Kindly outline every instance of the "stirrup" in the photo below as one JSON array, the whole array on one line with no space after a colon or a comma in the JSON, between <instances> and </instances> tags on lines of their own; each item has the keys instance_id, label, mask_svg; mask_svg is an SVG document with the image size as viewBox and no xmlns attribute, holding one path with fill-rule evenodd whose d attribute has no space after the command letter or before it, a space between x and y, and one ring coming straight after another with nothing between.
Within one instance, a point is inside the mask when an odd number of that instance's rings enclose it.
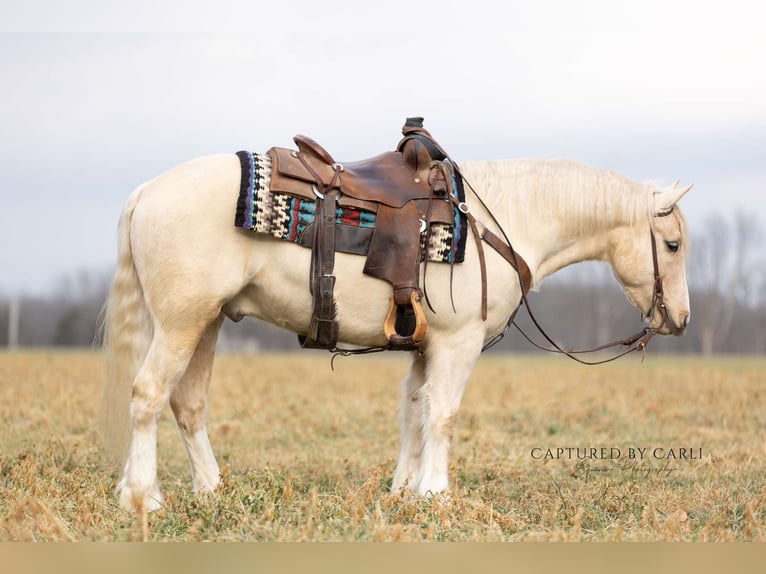
<instances>
[{"instance_id":1,"label":"stirrup","mask_svg":"<svg viewBox=\"0 0 766 574\"><path fill-rule=\"evenodd\" d=\"M410 301L409 305L415 320L415 325L412 333L404 334L398 332L396 328L398 312L403 310L404 305L400 306L396 304L393 292L391 295L389 307L384 324L384 333L390 344L393 348L400 349L416 349L424 339L427 329L427 321L420 302L420 296L414 289L410 296Z\"/></svg>"}]
</instances>

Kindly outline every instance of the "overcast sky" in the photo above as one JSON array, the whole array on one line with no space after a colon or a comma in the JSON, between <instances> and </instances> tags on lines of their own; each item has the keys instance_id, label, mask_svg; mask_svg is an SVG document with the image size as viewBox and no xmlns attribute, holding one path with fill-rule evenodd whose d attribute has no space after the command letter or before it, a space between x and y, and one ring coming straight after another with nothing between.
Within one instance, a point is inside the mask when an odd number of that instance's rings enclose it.
<instances>
[{"instance_id":1,"label":"overcast sky","mask_svg":"<svg viewBox=\"0 0 766 574\"><path fill-rule=\"evenodd\" d=\"M0 7L0 294L47 293L65 276L80 269L108 270L115 260L117 221L121 207L133 188L174 165L200 155L244 149L262 151L273 145L290 146L294 133L308 133L341 159L360 159L391 148L397 142L405 116L425 115L427 127L457 160L526 157L566 157L617 171L635 179L696 184L682 203L694 233L716 211L728 216L742 209L766 221L766 95L764 11L756 1L505 1L465 0L461 2L219 1L213 9L191 3L50 1L28 0Z\"/></svg>"}]
</instances>

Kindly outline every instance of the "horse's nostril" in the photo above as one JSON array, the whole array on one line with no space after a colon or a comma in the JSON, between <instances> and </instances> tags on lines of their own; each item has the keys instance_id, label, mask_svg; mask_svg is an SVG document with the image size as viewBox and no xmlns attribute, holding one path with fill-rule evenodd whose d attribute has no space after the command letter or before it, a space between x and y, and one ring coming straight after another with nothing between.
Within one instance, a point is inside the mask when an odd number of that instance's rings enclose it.
<instances>
[{"instance_id":1,"label":"horse's nostril","mask_svg":"<svg viewBox=\"0 0 766 574\"><path fill-rule=\"evenodd\" d=\"M690 314L688 313L684 313L682 317L682 324L683 328L686 328L688 326L690 319Z\"/></svg>"}]
</instances>

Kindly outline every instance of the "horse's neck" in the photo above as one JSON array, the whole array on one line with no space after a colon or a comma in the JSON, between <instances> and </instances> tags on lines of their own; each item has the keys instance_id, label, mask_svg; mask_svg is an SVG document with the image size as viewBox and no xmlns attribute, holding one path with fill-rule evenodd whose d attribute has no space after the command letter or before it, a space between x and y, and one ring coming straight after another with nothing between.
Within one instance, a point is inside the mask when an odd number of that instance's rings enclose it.
<instances>
[{"instance_id":1,"label":"horse's neck","mask_svg":"<svg viewBox=\"0 0 766 574\"><path fill-rule=\"evenodd\" d=\"M584 261L606 261L608 257L609 230L602 230L579 234L575 234L561 224L556 215L552 214L548 217L538 221L528 217L523 223L519 221L517 227L525 236L514 242L519 244L518 251L525 259L532 270L535 285L539 284L546 277L567 266Z\"/></svg>"},{"instance_id":2,"label":"horse's neck","mask_svg":"<svg viewBox=\"0 0 766 574\"><path fill-rule=\"evenodd\" d=\"M545 277L569 265L586 260L608 260L608 247L611 231L617 227L633 224L647 213L645 187L614 173L566 161L548 160L525 160L510 162L488 162L472 167L493 197L490 208L508 234L514 247L524 258L532 270L535 284L539 284Z\"/></svg>"},{"instance_id":3,"label":"horse's neck","mask_svg":"<svg viewBox=\"0 0 766 574\"><path fill-rule=\"evenodd\" d=\"M544 250L539 257L535 270L536 284L546 277L567 266L584 261L607 261L608 232L602 232L588 237L552 242L557 248Z\"/></svg>"}]
</instances>

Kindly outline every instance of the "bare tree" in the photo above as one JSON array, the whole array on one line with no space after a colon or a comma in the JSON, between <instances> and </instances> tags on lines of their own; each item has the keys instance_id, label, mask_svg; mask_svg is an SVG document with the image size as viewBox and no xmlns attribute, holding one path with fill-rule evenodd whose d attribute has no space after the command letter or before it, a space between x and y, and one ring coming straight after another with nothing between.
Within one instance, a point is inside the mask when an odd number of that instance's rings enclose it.
<instances>
[{"instance_id":1,"label":"bare tree","mask_svg":"<svg viewBox=\"0 0 766 574\"><path fill-rule=\"evenodd\" d=\"M18 347L19 337L20 303L18 297L11 297L8 306L8 348L12 350L16 349Z\"/></svg>"},{"instance_id":2,"label":"bare tree","mask_svg":"<svg viewBox=\"0 0 766 574\"><path fill-rule=\"evenodd\" d=\"M697 323L702 353L708 355L716 351L718 346L729 334L737 305L748 307L755 304L754 298L757 275L754 271L757 245L762 235L756 217L739 211L730 222L719 213L709 217L703 232L696 235L694 239L689 271L691 286L697 293L700 304L694 314L694 319Z\"/></svg>"}]
</instances>

